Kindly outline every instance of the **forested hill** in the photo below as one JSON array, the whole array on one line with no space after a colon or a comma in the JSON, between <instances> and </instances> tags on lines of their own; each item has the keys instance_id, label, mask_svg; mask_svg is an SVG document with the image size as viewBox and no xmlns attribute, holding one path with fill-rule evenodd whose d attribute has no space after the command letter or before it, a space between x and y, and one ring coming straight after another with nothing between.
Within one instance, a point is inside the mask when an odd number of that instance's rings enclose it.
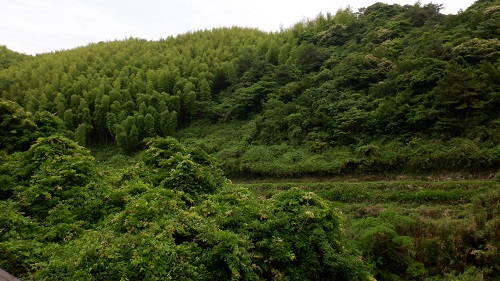
<instances>
[{"instance_id":1,"label":"forested hill","mask_svg":"<svg viewBox=\"0 0 500 281\"><path fill-rule=\"evenodd\" d=\"M177 136L182 142L202 144L228 173L264 175L341 174L354 172L460 170L495 170L500 163L500 0L480 0L458 15L443 15L438 4L392 5L377 3L357 11L342 9L333 14L323 14L274 33L268 33L253 29L233 27L199 31L155 41L135 39L91 44L85 47L34 56L25 56L0 47L0 89L3 115L18 116L29 121L15 126L37 126L64 134L87 146L115 144L127 153L143 149L145 139L155 136ZM18 144L19 139L4 137L22 129L2 125L0 149L12 152L34 142L35 134ZM18 107L4 100L16 102Z\"/></svg>"}]
</instances>

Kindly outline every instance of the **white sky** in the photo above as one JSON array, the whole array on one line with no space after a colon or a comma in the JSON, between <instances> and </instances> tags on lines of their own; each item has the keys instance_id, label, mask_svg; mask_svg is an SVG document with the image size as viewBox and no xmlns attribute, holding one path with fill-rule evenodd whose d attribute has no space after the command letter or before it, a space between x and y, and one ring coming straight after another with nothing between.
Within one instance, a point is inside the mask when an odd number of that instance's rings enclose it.
<instances>
[{"instance_id":1,"label":"white sky","mask_svg":"<svg viewBox=\"0 0 500 281\"><path fill-rule=\"evenodd\" d=\"M414 4L416 0L347 0L343 1L311 0L304 1L292 0L133 0L0 0L0 45L5 45L10 49L21 53L32 54L48 52L88 45L89 43L134 37L153 40L197 30L231 26L254 27L266 31L278 31L281 25L286 28L305 18L313 18L321 12L335 13L339 8L344 8L349 5L356 12L358 8L369 6L376 2L407 4ZM461 9L466 10L475 0L422 0L423 5L431 2L445 5L444 13L455 13Z\"/></svg>"}]
</instances>

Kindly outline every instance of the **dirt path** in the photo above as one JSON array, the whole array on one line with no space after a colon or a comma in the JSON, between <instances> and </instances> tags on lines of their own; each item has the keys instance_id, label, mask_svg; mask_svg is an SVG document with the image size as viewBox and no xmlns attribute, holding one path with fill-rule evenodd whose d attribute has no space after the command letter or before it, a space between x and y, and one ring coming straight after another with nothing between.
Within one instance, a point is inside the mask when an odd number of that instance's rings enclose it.
<instances>
[{"instance_id":1,"label":"dirt path","mask_svg":"<svg viewBox=\"0 0 500 281\"><path fill-rule=\"evenodd\" d=\"M0 270L0 281L20 281L20 280L11 275L7 272L1 269Z\"/></svg>"}]
</instances>

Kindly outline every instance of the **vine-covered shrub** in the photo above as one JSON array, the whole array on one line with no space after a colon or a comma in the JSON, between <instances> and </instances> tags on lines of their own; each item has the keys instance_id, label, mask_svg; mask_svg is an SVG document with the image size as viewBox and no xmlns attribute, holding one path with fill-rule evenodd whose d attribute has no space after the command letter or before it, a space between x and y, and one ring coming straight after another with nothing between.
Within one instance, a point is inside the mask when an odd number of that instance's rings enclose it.
<instances>
[{"instance_id":1,"label":"vine-covered shrub","mask_svg":"<svg viewBox=\"0 0 500 281\"><path fill-rule=\"evenodd\" d=\"M18 150L27 149L31 140L33 139L33 131L37 128L31 114L26 112L21 106L16 103L2 99L0 99L0 149L10 153L10 152Z\"/></svg>"},{"instance_id":2,"label":"vine-covered shrub","mask_svg":"<svg viewBox=\"0 0 500 281\"><path fill-rule=\"evenodd\" d=\"M212 196L197 209L206 216L208 229L199 235L202 245L208 246L205 264L213 280L338 280L364 280L368 278L360 259L347 245L343 237L343 220L339 212L328 202L311 192L307 192L294 188L277 195L268 200L260 201L248 190L241 188L229 188Z\"/></svg>"},{"instance_id":3,"label":"vine-covered shrub","mask_svg":"<svg viewBox=\"0 0 500 281\"><path fill-rule=\"evenodd\" d=\"M416 222L412 219L408 217L402 216L391 210L387 210L380 213L378 217L370 217L359 220L355 222L350 230L352 233L352 237L363 256L376 278L382 280L398 280L399 276L403 276L407 279L411 279L421 277L425 272L424 265L415 260L415 249L413 237L401 235L402 230L406 230L413 227Z\"/></svg>"},{"instance_id":4,"label":"vine-covered shrub","mask_svg":"<svg viewBox=\"0 0 500 281\"><path fill-rule=\"evenodd\" d=\"M50 136L52 137L40 138L22 155L16 175L19 184L15 189L15 196L22 206L24 211L31 215L38 218L42 218L48 213L50 209L60 203L69 204L85 194L85 186L95 179L94 159L86 149L80 146L75 142L64 137L58 136Z\"/></svg>"},{"instance_id":5,"label":"vine-covered shrub","mask_svg":"<svg viewBox=\"0 0 500 281\"><path fill-rule=\"evenodd\" d=\"M350 250L342 234L342 217L330 204L313 193L292 189L267 200L260 200L247 189L229 186L198 203L190 202L183 192L159 188L151 188L131 199L122 211L109 215L98 228L87 231L68 243L54 249L47 262L38 264L39 269L32 277L36 280L52 279L63 280L369 280L369 276L363 266L360 257Z\"/></svg>"},{"instance_id":6,"label":"vine-covered shrub","mask_svg":"<svg viewBox=\"0 0 500 281\"><path fill-rule=\"evenodd\" d=\"M96 174L94 168L94 159L85 148L81 147L73 141L61 136L52 136L38 139L27 151L14 153L5 157L1 166L4 177L10 183L6 186L2 186L3 200L0 205L2 210L0 214L0 266L15 275L20 276L33 268L34 264L45 261L41 257L43 251L49 251L50 245L55 248L61 241L70 240L78 236L83 230L83 226L95 222L81 221L85 214L85 202L90 196L89 184L96 180Z\"/></svg>"},{"instance_id":7,"label":"vine-covered shrub","mask_svg":"<svg viewBox=\"0 0 500 281\"><path fill-rule=\"evenodd\" d=\"M166 138L154 138L149 141L147 150L142 154L142 158L145 164L144 175L149 177L153 184L166 188L178 190L191 194L206 194L216 192L227 180L223 177L222 172L215 166L214 162L209 155L200 149L190 149L183 146L174 138L168 137Z\"/></svg>"}]
</instances>

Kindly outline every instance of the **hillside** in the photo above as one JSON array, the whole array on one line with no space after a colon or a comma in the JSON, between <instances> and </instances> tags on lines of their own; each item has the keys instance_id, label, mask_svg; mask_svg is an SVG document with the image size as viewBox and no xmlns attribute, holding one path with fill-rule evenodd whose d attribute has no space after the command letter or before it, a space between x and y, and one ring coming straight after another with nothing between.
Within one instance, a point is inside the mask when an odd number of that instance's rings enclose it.
<instances>
[{"instance_id":1,"label":"hillside","mask_svg":"<svg viewBox=\"0 0 500 281\"><path fill-rule=\"evenodd\" d=\"M480 0L458 15L443 15L438 4L393 5L377 3L357 11L346 9L308 19L274 33L237 27L201 30L153 42L135 38L117 41L94 43L75 49L28 57L0 46L0 268L24 280L431 280L497 280L500 275L500 110L500 0Z\"/></svg>"},{"instance_id":2,"label":"hillside","mask_svg":"<svg viewBox=\"0 0 500 281\"><path fill-rule=\"evenodd\" d=\"M440 15L440 4L391 5L378 3L356 12L346 9L298 23L277 33L268 33L238 27L198 31L154 42L132 38L123 41L101 42L76 49L5 61L0 72L0 92L3 99L14 101L33 114L46 111L60 119L77 143L91 147L115 143L125 153L142 150L145 139L155 136L175 136L185 143L202 143L227 172L235 175L282 176L313 174L349 174L355 172L415 172L498 169L500 162L499 68L500 44L498 37L499 1L479 1L458 15ZM12 57L11 52L3 48L2 57Z\"/></svg>"}]
</instances>

